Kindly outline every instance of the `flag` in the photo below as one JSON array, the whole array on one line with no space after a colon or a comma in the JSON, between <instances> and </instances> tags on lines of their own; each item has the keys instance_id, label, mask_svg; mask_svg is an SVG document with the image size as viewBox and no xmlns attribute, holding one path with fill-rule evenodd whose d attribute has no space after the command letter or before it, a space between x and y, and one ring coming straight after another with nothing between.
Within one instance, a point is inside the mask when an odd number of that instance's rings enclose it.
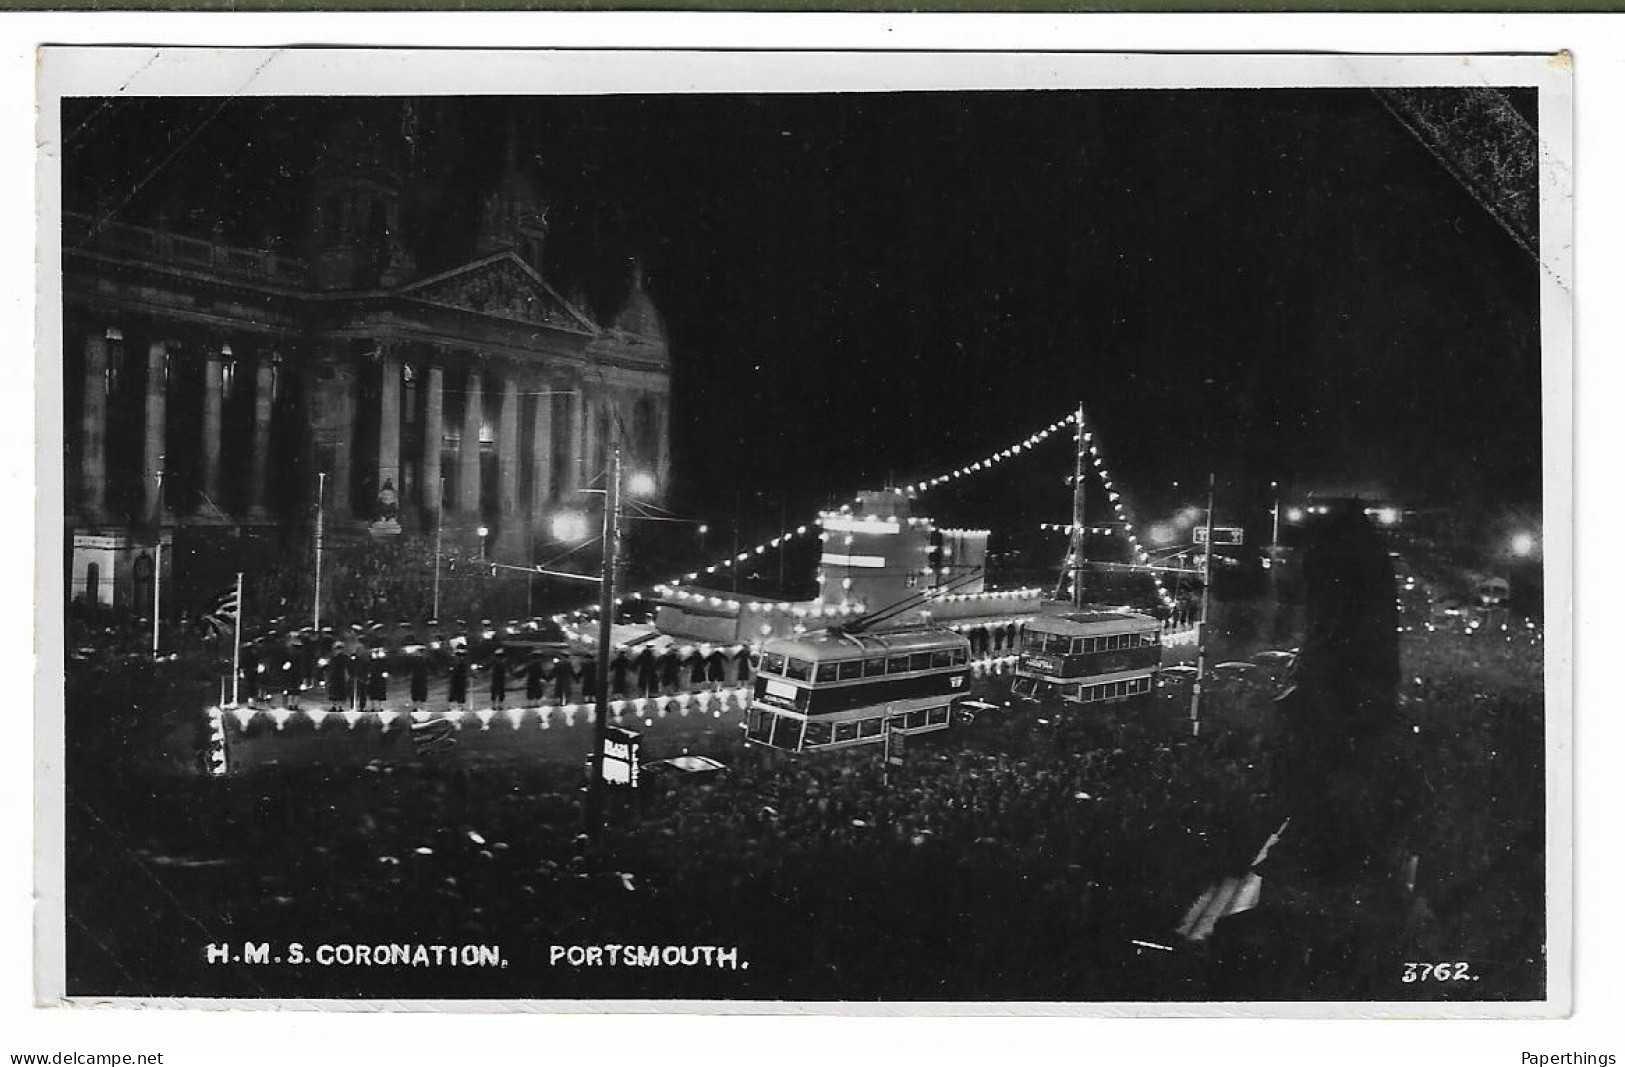
<instances>
[{"instance_id":1,"label":"flag","mask_svg":"<svg viewBox=\"0 0 1625 1067\"><path fill-rule=\"evenodd\" d=\"M201 616L200 623L219 635L224 636L232 630L236 623L240 607L237 587L234 585L222 591L213 598L208 609Z\"/></svg>"},{"instance_id":2,"label":"flag","mask_svg":"<svg viewBox=\"0 0 1625 1067\"><path fill-rule=\"evenodd\" d=\"M1190 907L1175 932L1189 941L1202 941L1211 936L1217 923L1222 919L1254 909L1261 903L1263 881L1257 870L1286 831L1290 823L1289 817L1267 839L1255 855L1246 874L1224 878L1208 887Z\"/></svg>"}]
</instances>

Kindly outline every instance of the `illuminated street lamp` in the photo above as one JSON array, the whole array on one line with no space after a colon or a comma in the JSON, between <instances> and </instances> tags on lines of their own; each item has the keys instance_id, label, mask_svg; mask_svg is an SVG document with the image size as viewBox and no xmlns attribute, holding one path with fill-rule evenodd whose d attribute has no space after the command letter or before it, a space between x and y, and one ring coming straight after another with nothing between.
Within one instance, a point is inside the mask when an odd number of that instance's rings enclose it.
<instances>
[{"instance_id":1,"label":"illuminated street lamp","mask_svg":"<svg viewBox=\"0 0 1625 1067\"><path fill-rule=\"evenodd\" d=\"M577 542L585 540L589 535L589 518L581 511L567 510L556 513L551 520L551 532L554 539L561 542Z\"/></svg>"},{"instance_id":2,"label":"illuminated street lamp","mask_svg":"<svg viewBox=\"0 0 1625 1067\"><path fill-rule=\"evenodd\" d=\"M1528 557L1534 553L1538 544L1536 537L1530 532L1519 532L1512 537L1509 547L1513 555L1520 557Z\"/></svg>"},{"instance_id":3,"label":"illuminated street lamp","mask_svg":"<svg viewBox=\"0 0 1625 1067\"><path fill-rule=\"evenodd\" d=\"M632 473L627 479L627 491L636 497L649 497L654 495L657 489L655 478L647 472L640 471Z\"/></svg>"},{"instance_id":4,"label":"illuminated street lamp","mask_svg":"<svg viewBox=\"0 0 1625 1067\"><path fill-rule=\"evenodd\" d=\"M482 525L478 527L476 532L480 539L480 560L486 559L486 544L490 531L487 526Z\"/></svg>"}]
</instances>

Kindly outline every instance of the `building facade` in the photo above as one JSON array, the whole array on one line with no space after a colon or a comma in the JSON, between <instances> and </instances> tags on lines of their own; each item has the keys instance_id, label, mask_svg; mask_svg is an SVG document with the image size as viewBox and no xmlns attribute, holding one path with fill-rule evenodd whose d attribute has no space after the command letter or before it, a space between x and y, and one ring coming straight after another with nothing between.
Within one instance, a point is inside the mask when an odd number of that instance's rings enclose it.
<instances>
[{"instance_id":1,"label":"building facade","mask_svg":"<svg viewBox=\"0 0 1625 1067\"><path fill-rule=\"evenodd\" d=\"M424 275L400 241L402 178L369 130L354 120L335 132L311 177L308 228L295 249L244 248L156 224L134 225L94 213L64 212L63 255L64 410L67 531L74 548L69 596L112 606L134 595L123 575L107 573L106 538L149 543L190 526L275 531L310 526L318 511L330 538L386 538L434 533L511 563L533 560L562 512L589 512L614 446L643 489L664 497L670 482L670 363L664 328L635 263L625 305L605 323L559 293L542 275L547 209L509 152L506 166L481 199L474 259Z\"/></svg>"}]
</instances>

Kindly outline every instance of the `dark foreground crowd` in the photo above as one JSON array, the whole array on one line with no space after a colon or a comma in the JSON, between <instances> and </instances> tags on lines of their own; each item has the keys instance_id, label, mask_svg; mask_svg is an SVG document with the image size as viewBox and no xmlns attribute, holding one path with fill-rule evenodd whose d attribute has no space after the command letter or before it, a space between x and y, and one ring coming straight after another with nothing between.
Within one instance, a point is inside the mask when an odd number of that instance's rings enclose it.
<instances>
[{"instance_id":1,"label":"dark foreground crowd","mask_svg":"<svg viewBox=\"0 0 1625 1067\"><path fill-rule=\"evenodd\" d=\"M265 768L240 778L81 776L70 796L70 970L98 991L304 996L705 996L818 999L1205 999L1232 996L1397 998L1421 993L1397 983L1397 961L1420 950L1486 961L1474 996L1528 995L1531 970L1517 961L1539 948L1539 916L1524 894L1539 881L1539 810L1519 798L1539 777L1519 764L1530 708L1447 673L1410 703L1429 735L1424 776L1438 799L1409 835L1422 858L1416 905L1374 924L1369 911L1321 889L1267 879L1265 908L1221 922L1209 942L1186 943L1174 932L1188 906L1215 879L1241 870L1279 821L1267 732L1214 732L1200 740L1014 708L910 745L906 764L884 780L878 748L789 758L732 740L711 751L730 769L712 774L647 773L635 801L619 793L601 843L585 839L579 771L428 756L412 763ZM238 942L500 944L506 967L462 970L204 965L205 945ZM735 946L749 968L577 968L549 962L551 945L676 944Z\"/></svg>"}]
</instances>

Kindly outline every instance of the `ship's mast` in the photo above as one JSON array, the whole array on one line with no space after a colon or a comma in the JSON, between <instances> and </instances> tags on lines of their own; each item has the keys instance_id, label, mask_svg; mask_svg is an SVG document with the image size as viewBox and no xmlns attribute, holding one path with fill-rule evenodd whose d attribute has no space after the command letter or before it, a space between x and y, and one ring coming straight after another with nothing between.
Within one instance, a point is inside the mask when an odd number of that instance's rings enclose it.
<instances>
[{"instance_id":1,"label":"ship's mast","mask_svg":"<svg viewBox=\"0 0 1625 1067\"><path fill-rule=\"evenodd\" d=\"M1075 464L1073 480L1073 511L1069 554L1072 579L1072 605L1075 610L1083 607L1083 594L1081 582L1085 548L1085 464L1087 453L1085 434L1083 405L1080 400L1075 416L1076 444Z\"/></svg>"}]
</instances>

